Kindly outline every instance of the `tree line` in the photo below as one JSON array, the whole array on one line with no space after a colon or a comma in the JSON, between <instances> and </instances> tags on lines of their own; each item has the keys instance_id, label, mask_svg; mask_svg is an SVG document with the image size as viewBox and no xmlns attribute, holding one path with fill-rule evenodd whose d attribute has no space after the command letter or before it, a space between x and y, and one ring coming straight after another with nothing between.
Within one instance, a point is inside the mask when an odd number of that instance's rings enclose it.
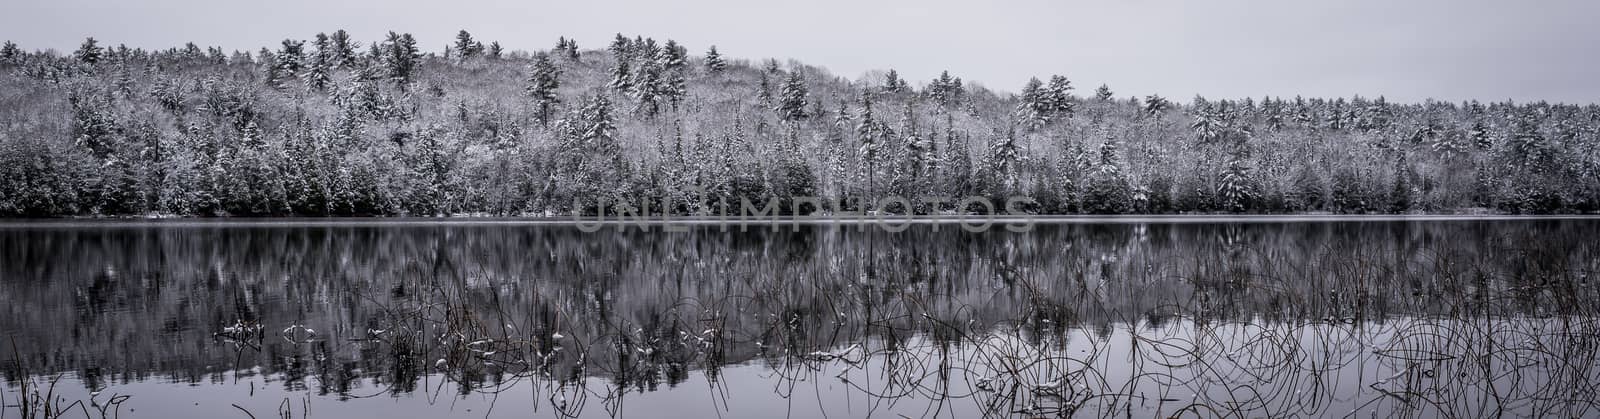
<instances>
[{"instance_id":1,"label":"tree line","mask_svg":"<svg viewBox=\"0 0 1600 419\"><path fill-rule=\"evenodd\" d=\"M164 50L103 46L92 37L70 54L27 50L7 40L0 54L0 216L166 215L546 215L616 211L618 201L653 214L704 215L735 211L741 202L778 202L782 212L829 210L796 202L817 197L856 211L890 195L916 202L871 209L916 214L983 211L954 204L959 197L1029 197L1033 213L1572 213L1600 211L1600 106L1534 102L1393 103L1381 98L1194 98L1186 104L1156 95L1121 98L1106 84L1083 96L1071 80L1061 75L1027 80L1016 94L997 92L945 72L935 79L913 83L891 69L852 80L804 63L731 59L710 45L698 56L676 41L618 35L603 49L583 49L564 36L548 51L510 51L462 31L444 51L423 51L412 34L394 33L363 44L341 30L250 52L189 44Z\"/></svg>"}]
</instances>

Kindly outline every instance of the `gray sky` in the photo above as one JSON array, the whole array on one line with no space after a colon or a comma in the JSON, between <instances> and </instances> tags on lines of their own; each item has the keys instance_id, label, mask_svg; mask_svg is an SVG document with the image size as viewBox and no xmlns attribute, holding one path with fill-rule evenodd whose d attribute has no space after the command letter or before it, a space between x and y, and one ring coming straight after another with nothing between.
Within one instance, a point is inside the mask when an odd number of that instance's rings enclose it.
<instances>
[{"instance_id":1,"label":"gray sky","mask_svg":"<svg viewBox=\"0 0 1600 419\"><path fill-rule=\"evenodd\" d=\"M1303 1L1289 0L919 1L817 0L766 4L750 0L638 1L573 0L543 4L529 0L417 1L280 0L265 2L227 0L0 0L0 36L30 49L53 48L69 52L87 35L108 43L160 49L189 42L247 50L344 28L360 41L374 41L390 29L415 34L427 49L440 50L463 28L486 42L496 39L509 49L545 49L559 36L575 37L583 48L601 48L617 32L676 39L698 55L711 43L734 58L793 58L853 78L869 70L893 68L915 82L927 81L943 70L997 90L1015 92L1031 76L1066 75L1085 92L1105 82L1122 97L1155 93L1185 101L1197 93L1212 97L1385 95L1399 101L1483 99L1543 100L1587 103L1600 101L1600 24L1600 2L1585 0L1367 0Z\"/></svg>"}]
</instances>

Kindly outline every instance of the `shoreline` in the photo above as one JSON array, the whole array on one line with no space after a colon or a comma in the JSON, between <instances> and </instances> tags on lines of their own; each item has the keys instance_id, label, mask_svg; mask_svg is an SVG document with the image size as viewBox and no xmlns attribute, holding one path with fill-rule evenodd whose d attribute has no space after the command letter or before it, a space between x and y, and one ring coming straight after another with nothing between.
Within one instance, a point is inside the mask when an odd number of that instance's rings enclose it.
<instances>
[{"instance_id":1,"label":"shoreline","mask_svg":"<svg viewBox=\"0 0 1600 419\"><path fill-rule=\"evenodd\" d=\"M134 217L16 218L0 219L0 228L145 227L252 227L423 226L445 225L468 226L593 226L616 227L645 226L657 227L686 226L765 226L779 227L787 225L823 226L831 225L985 225L1148 224L1201 224L1212 223L1235 224L1276 223L1519 221L1584 220L1600 221L1600 214L1519 215L1501 214L1187 214L1177 215L917 215L849 215L736 217L702 216L645 217L499 216L393 217Z\"/></svg>"}]
</instances>

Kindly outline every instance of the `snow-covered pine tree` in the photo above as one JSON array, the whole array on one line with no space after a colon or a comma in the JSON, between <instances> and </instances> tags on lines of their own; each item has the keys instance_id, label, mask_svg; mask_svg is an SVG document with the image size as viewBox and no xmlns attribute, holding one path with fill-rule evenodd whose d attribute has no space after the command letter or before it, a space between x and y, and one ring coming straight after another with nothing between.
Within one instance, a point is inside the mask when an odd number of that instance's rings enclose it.
<instances>
[{"instance_id":1,"label":"snow-covered pine tree","mask_svg":"<svg viewBox=\"0 0 1600 419\"><path fill-rule=\"evenodd\" d=\"M268 80L269 85L280 88L282 81L287 80L297 79L305 66L304 41L284 39L280 49L275 55L275 63L278 70L277 74L278 80Z\"/></svg>"},{"instance_id":2,"label":"snow-covered pine tree","mask_svg":"<svg viewBox=\"0 0 1600 419\"><path fill-rule=\"evenodd\" d=\"M627 61L631 59L634 47L632 41L618 32L608 47L608 51L611 52L616 61Z\"/></svg>"},{"instance_id":3,"label":"snow-covered pine tree","mask_svg":"<svg viewBox=\"0 0 1600 419\"><path fill-rule=\"evenodd\" d=\"M781 91L779 104L774 109L783 121L795 121L807 118L809 116L806 110L808 93L805 81L800 71L791 71Z\"/></svg>"},{"instance_id":4,"label":"snow-covered pine tree","mask_svg":"<svg viewBox=\"0 0 1600 419\"><path fill-rule=\"evenodd\" d=\"M1413 206L1413 188L1412 178L1416 175L1407 160L1407 154L1404 151L1397 153L1394 172L1394 183L1389 198L1389 211L1395 213L1404 213L1410 211Z\"/></svg>"},{"instance_id":5,"label":"snow-covered pine tree","mask_svg":"<svg viewBox=\"0 0 1600 419\"><path fill-rule=\"evenodd\" d=\"M1112 214L1125 213L1133 209L1133 190L1121 166L1117 142L1103 125L1099 128L1104 140L1099 147L1099 158L1094 170L1089 176L1088 184L1083 198L1082 211L1099 214Z\"/></svg>"},{"instance_id":6,"label":"snow-covered pine tree","mask_svg":"<svg viewBox=\"0 0 1600 419\"><path fill-rule=\"evenodd\" d=\"M641 65L632 73L633 79L628 83L631 88L627 91L636 101L634 112L642 115L646 118L652 118L660 112L660 84L662 68L655 60L642 60Z\"/></svg>"},{"instance_id":7,"label":"snow-covered pine tree","mask_svg":"<svg viewBox=\"0 0 1600 419\"><path fill-rule=\"evenodd\" d=\"M1150 116L1158 117L1164 112L1172 107L1171 102L1155 93L1146 97L1144 101L1143 113Z\"/></svg>"},{"instance_id":8,"label":"snow-covered pine tree","mask_svg":"<svg viewBox=\"0 0 1600 419\"><path fill-rule=\"evenodd\" d=\"M208 47L207 52L206 61L214 65L223 65L227 63L227 58L221 47ZM119 46L119 49L125 50L126 46ZM126 54L118 54L122 55L126 56Z\"/></svg>"},{"instance_id":9,"label":"snow-covered pine tree","mask_svg":"<svg viewBox=\"0 0 1600 419\"><path fill-rule=\"evenodd\" d=\"M629 68L629 62L625 59L619 59L614 64L611 71L611 79L607 86L618 92L630 92L633 87L632 83L634 79Z\"/></svg>"},{"instance_id":10,"label":"snow-covered pine tree","mask_svg":"<svg viewBox=\"0 0 1600 419\"><path fill-rule=\"evenodd\" d=\"M901 124L900 133L904 139L905 155L907 166L907 174L912 185L912 190L908 191L910 195L915 196L923 192L923 185L936 166L937 156L937 149L931 135L925 136L919 132L916 123L916 114L912 102L907 102L904 107Z\"/></svg>"},{"instance_id":11,"label":"snow-covered pine tree","mask_svg":"<svg viewBox=\"0 0 1600 419\"><path fill-rule=\"evenodd\" d=\"M899 76L896 70L890 68L885 75L884 85L882 87L883 91L887 93L900 93L906 91L908 87L908 83Z\"/></svg>"},{"instance_id":12,"label":"snow-covered pine tree","mask_svg":"<svg viewBox=\"0 0 1600 419\"><path fill-rule=\"evenodd\" d=\"M1225 137L1230 128L1226 122L1225 118L1212 106L1205 106L1197 109L1190 127L1198 141L1204 143L1208 143L1215 142Z\"/></svg>"},{"instance_id":13,"label":"snow-covered pine tree","mask_svg":"<svg viewBox=\"0 0 1600 419\"><path fill-rule=\"evenodd\" d=\"M964 92L961 79L951 76L948 71L943 71L940 76L932 81L927 88L927 96L940 106L940 110L946 110L955 106L959 101Z\"/></svg>"},{"instance_id":14,"label":"snow-covered pine tree","mask_svg":"<svg viewBox=\"0 0 1600 419\"><path fill-rule=\"evenodd\" d=\"M117 130L117 124L112 106L113 99L110 92L97 87L84 87L68 92L68 102L72 108L71 132L76 144L84 147L97 157L106 159L113 151L113 137Z\"/></svg>"},{"instance_id":15,"label":"snow-covered pine tree","mask_svg":"<svg viewBox=\"0 0 1600 419\"><path fill-rule=\"evenodd\" d=\"M645 38L641 41L637 39L630 45L634 48L630 51L630 59L635 60L654 60L659 56L661 48L653 38Z\"/></svg>"},{"instance_id":16,"label":"snow-covered pine tree","mask_svg":"<svg viewBox=\"0 0 1600 419\"><path fill-rule=\"evenodd\" d=\"M762 106L772 106L774 99L770 78L767 72L761 72L759 75L759 79L757 87L757 102Z\"/></svg>"},{"instance_id":17,"label":"snow-covered pine tree","mask_svg":"<svg viewBox=\"0 0 1600 419\"><path fill-rule=\"evenodd\" d=\"M180 111L183 107L184 99L181 86L171 78L162 76L157 76L151 84L150 94L159 106L170 111Z\"/></svg>"},{"instance_id":18,"label":"snow-covered pine tree","mask_svg":"<svg viewBox=\"0 0 1600 419\"><path fill-rule=\"evenodd\" d=\"M415 38L410 34L398 34L391 31L388 36L382 58L387 69L389 78L400 85L406 85L411 82L418 62L421 57Z\"/></svg>"},{"instance_id":19,"label":"snow-covered pine tree","mask_svg":"<svg viewBox=\"0 0 1600 419\"><path fill-rule=\"evenodd\" d=\"M344 29L336 30L330 37L331 59L331 64L336 68L350 68L355 66L357 57L354 49L355 47L348 33Z\"/></svg>"},{"instance_id":20,"label":"snow-covered pine tree","mask_svg":"<svg viewBox=\"0 0 1600 419\"><path fill-rule=\"evenodd\" d=\"M867 189L869 194L875 191L875 184L877 165L881 155L881 145L879 139L879 135L881 131L880 122L876 121L873 114L871 97L869 92L862 92L860 99L860 112L856 118L856 134L859 145L859 155L861 159L863 173L868 182Z\"/></svg>"},{"instance_id":21,"label":"snow-covered pine tree","mask_svg":"<svg viewBox=\"0 0 1600 419\"><path fill-rule=\"evenodd\" d=\"M606 95L598 93L588 100L580 111L580 139L583 148L594 156L602 156L613 155L620 150L620 145L615 137L616 129L616 120L612 112L611 104Z\"/></svg>"},{"instance_id":22,"label":"snow-covered pine tree","mask_svg":"<svg viewBox=\"0 0 1600 419\"><path fill-rule=\"evenodd\" d=\"M0 65L16 65L21 63L22 52L16 43L8 40L0 47Z\"/></svg>"},{"instance_id":23,"label":"snow-covered pine tree","mask_svg":"<svg viewBox=\"0 0 1600 419\"><path fill-rule=\"evenodd\" d=\"M572 62L577 62L581 56L575 40L568 39L563 36L563 37L558 38L558 42L553 51L556 55Z\"/></svg>"},{"instance_id":24,"label":"snow-covered pine tree","mask_svg":"<svg viewBox=\"0 0 1600 419\"><path fill-rule=\"evenodd\" d=\"M257 53L258 61L269 75L271 75L277 72L276 59L275 55L270 48L262 47ZM269 76L269 80L273 78Z\"/></svg>"},{"instance_id":25,"label":"snow-covered pine tree","mask_svg":"<svg viewBox=\"0 0 1600 419\"><path fill-rule=\"evenodd\" d=\"M671 106L674 111L678 110L682 102L688 91L687 82L682 70L670 71L662 74L657 84L657 95L666 100Z\"/></svg>"},{"instance_id":26,"label":"snow-covered pine tree","mask_svg":"<svg viewBox=\"0 0 1600 419\"><path fill-rule=\"evenodd\" d=\"M92 37L88 37L81 45L78 50L75 51L73 55L79 61L91 65L99 62L102 57L103 49L99 46L97 41Z\"/></svg>"},{"instance_id":27,"label":"snow-covered pine tree","mask_svg":"<svg viewBox=\"0 0 1600 419\"><path fill-rule=\"evenodd\" d=\"M320 91L325 89L331 81L331 75L332 67L336 65L333 61L335 60L330 38L325 33L318 33L313 40L313 46L315 50L310 56L307 68L305 82L310 89Z\"/></svg>"},{"instance_id":28,"label":"snow-covered pine tree","mask_svg":"<svg viewBox=\"0 0 1600 419\"><path fill-rule=\"evenodd\" d=\"M184 46L178 55L184 60L189 61L197 61L204 57L204 53L203 49L193 42L186 42Z\"/></svg>"},{"instance_id":29,"label":"snow-covered pine tree","mask_svg":"<svg viewBox=\"0 0 1600 419\"><path fill-rule=\"evenodd\" d=\"M669 39L657 54L656 59L663 69L668 72L676 72L682 70L686 64L686 50L674 40Z\"/></svg>"},{"instance_id":30,"label":"snow-covered pine tree","mask_svg":"<svg viewBox=\"0 0 1600 419\"><path fill-rule=\"evenodd\" d=\"M1074 89L1071 85L1071 83L1065 76L1057 75L1053 75L1045 90L1045 101L1052 117L1064 114L1068 116L1075 110L1070 91Z\"/></svg>"},{"instance_id":31,"label":"snow-covered pine tree","mask_svg":"<svg viewBox=\"0 0 1600 419\"><path fill-rule=\"evenodd\" d=\"M711 46L706 54L705 65L708 71L713 74L718 74L722 72L726 69L727 64L726 62L718 51L716 45Z\"/></svg>"},{"instance_id":32,"label":"snow-covered pine tree","mask_svg":"<svg viewBox=\"0 0 1600 419\"><path fill-rule=\"evenodd\" d=\"M453 49L461 60L469 59L477 56L480 51L481 44L476 42L468 31L464 30L460 30L457 34Z\"/></svg>"},{"instance_id":33,"label":"snow-covered pine tree","mask_svg":"<svg viewBox=\"0 0 1600 419\"><path fill-rule=\"evenodd\" d=\"M1106 102L1112 99L1114 94L1107 84L1102 84L1097 88L1095 97L1097 101Z\"/></svg>"},{"instance_id":34,"label":"snow-covered pine tree","mask_svg":"<svg viewBox=\"0 0 1600 419\"><path fill-rule=\"evenodd\" d=\"M487 59L494 60L502 59L503 49L498 41L492 41L484 52Z\"/></svg>"},{"instance_id":35,"label":"snow-covered pine tree","mask_svg":"<svg viewBox=\"0 0 1600 419\"><path fill-rule=\"evenodd\" d=\"M1030 130L1036 130L1042 128L1050 122L1054 107L1050 94L1044 87L1042 82L1037 78L1031 78L1018 97L1019 101L1014 112L1016 120Z\"/></svg>"},{"instance_id":36,"label":"snow-covered pine tree","mask_svg":"<svg viewBox=\"0 0 1600 419\"><path fill-rule=\"evenodd\" d=\"M129 64L125 62L119 62L116 67L116 78L113 83L117 92L122 93L125 98L132 98L134 92L133 89L135 82L129 68Z\"/></svg>"},{"instance_id":37,"label":"snow-covered pine tree","mask_svg":"<svg viewBox=\"0 0 1600 419\"><path fill-rule=\"evenodd\" d=\"M1020 183L1019 175L1020 157L1020 149L1016 141L1016 134L1014 129L1008 128L1005 132L997 134L984 157L984 168L996 183L997 190L990 191L1002 195L1016 191Z\"/></svg>"},{"instance_id":38,"label":"snow-covered pine tree","mask_svg":"<svg viewBox=\"0 0 1600 419\"><path fill-rule=\"evenodd\" d=\"M541 126L548 127L554 106L561 102L556 90L560 87L559 78L561 71L549 59L547 54L539 53L530 67L525 93L533 100Z\"/></svg>"},{"instance_id":39,"label":"snow-covered pine tree","mask_svg":"<svg viewBox=\"0 0 1600 419\"><path fill-rule=\"evenodd\" d=\"M1284 110L1281 101L1263 101L1260 112L1265 115L1265 123L1269 131L1274 132L1281 131L1285 125Z\"/></svg>"},{"instance_id":40,"label":"snow-covered pine tree","mask_svg":"<svg viewBox=\"0 0 1600 419\"><path fill-rule=\"evenodd\" d=\"M1250 175L1250 169L1237 157L1231 158L1218 179L1217 193L1220 199L1222 208L1234 212L1240 212L1249 208L1250 202L1255 196L1255 187Z\"/></svg>"},{"instance_id":41,"label":"snow-covered pine tree","mask_svg":"<svg viewBox=\"0 0 1600 419\"><path fill-rule=\"evenodd\" d=\"M970 145L968 137L959 135L955 127L953 113L946 113L945 143L944 156L941 160L945 162L942 172L942 180L946 181L945 196L964 196L971 193L973 164L970 152Z\"/></svg>"}]
</instances>

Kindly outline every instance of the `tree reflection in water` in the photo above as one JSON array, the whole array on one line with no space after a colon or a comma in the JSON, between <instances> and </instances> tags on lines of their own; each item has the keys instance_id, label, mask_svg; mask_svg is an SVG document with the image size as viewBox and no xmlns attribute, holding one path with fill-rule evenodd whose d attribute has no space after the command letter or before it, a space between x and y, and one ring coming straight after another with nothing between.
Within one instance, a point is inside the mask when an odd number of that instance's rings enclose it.
<instances>
[{"instance_id":1,"label":"tree reflection in water","mask_svg":"<svg viewBox=\"0 0 1600 419\"><path fill-rule=\"evenodd\" d=\"M361 406L367 396L438 400L488 400L498 416L519 413L494 405L511 397L540 415L651 416L673 405L655 394L698 401L681 403L739 416L786 412L793 416L1203 416L1591 416L1599 412L1600 359L1593 275L1600 262L1593 242L1600 222L1581 220L1041 225L1029 233L974 233L922 225L901 233L824 226L723 232L710 226L691 233L614 231L586 234L560 226L348 223L237 226L228 224L110 225L0 229L1 328L11 348L1 360L11 401L20 385L67 372L89 391L163 380L222 387L261 377L279 386L261 398L306 394L345 400L331 409ZM435 416L438 411L401 411L402 416Z\"/></svg>"}]
</instances>

